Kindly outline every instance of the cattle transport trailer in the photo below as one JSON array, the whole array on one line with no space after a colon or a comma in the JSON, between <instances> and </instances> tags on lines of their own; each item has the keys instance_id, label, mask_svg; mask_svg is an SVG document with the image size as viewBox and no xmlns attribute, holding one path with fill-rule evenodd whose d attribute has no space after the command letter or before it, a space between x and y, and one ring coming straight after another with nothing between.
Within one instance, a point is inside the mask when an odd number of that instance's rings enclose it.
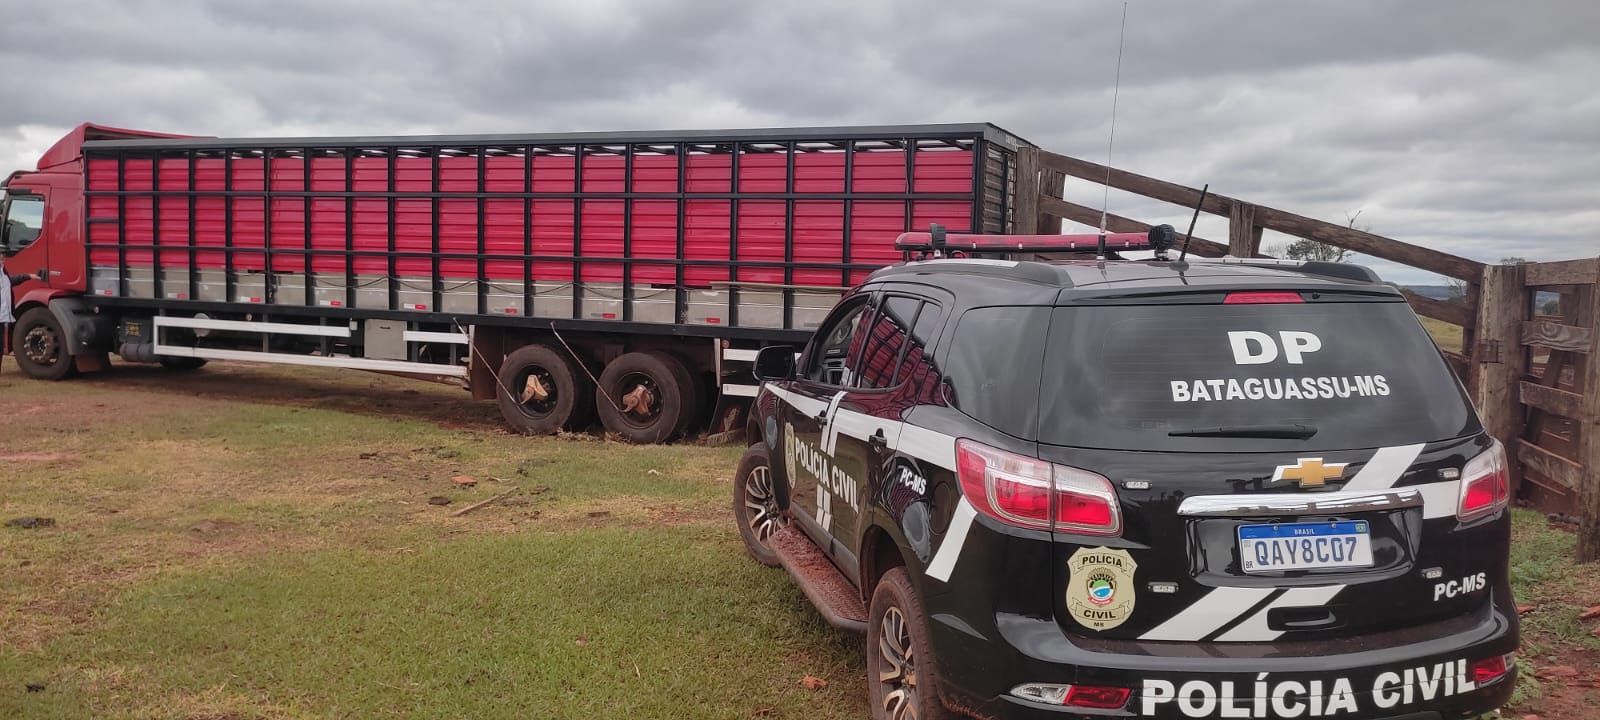
<instances>
[{"instance_id":1,"label":"cattle transport trailer","mask_svg":"<svg viewBox=\"0 0 1600 720\"><path fill-rule=\"evenodd\" d=\"M107 368L112 351L127 360L189 370L213 359L339 367L460 379L478 399L495 398L510 426L529 434L588 427L594 420L636 442L665 441L706 422L714 429L735 428L756 387L749 368L758 347L802 343L847 287L902 257L893 244L900 232L942 224L953 232L1005 233L1013 230L1016 151L1028 143L991 124L704 131L400 137L216 139L80 126L44 154L36 170L12 173L5 187L7 269L47 276L18 286L14 350L25 373L47 380Z\"/></svg>"}]
</instances>

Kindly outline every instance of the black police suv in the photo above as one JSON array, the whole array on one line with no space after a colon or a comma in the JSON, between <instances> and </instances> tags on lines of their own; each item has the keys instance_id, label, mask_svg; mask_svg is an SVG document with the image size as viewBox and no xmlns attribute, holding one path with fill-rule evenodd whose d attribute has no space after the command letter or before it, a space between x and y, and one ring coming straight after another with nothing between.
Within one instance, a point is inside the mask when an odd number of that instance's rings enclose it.
<instances>
[{"instance_id":1,"label":"black police suv","mask_svg":"<svg viewBox=\"0 0 1600 720\"><path fill-rule=\"evenodd\" d=\"M1024 261L971 257L908 262L878 271L842 299L805 349L770 347L757 355L762 385L747 432L752 443L736 471L733 506L741 534L755 559L786 568L831 624L864 631L873 718L1406 718L1468 718L1502 705L1514 687L1518 624L1508 578L1508 487L1504 449L1486 434L1460 383L1401 296L1364 267L1248 261Z\"/></svg>"}]
</instances>

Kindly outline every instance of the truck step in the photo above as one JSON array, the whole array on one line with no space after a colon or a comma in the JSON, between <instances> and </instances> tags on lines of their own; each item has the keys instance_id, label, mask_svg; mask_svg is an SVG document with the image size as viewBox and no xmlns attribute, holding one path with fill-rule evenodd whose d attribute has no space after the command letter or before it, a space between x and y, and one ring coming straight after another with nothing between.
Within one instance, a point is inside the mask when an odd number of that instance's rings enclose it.
<instances>
[{"instance_id":1,"label":"truck step","mask_svg":"<svg viewBox=\"0 0 1600 720\"><path fill-rule=\"evenodd\" d=\"M781 564L790 574L827 623L839 629L862 633L866 630L867 611L858 592L815 543L798 528L790 525L771 536L769 542Z\"/></svg>"}]
</instances>

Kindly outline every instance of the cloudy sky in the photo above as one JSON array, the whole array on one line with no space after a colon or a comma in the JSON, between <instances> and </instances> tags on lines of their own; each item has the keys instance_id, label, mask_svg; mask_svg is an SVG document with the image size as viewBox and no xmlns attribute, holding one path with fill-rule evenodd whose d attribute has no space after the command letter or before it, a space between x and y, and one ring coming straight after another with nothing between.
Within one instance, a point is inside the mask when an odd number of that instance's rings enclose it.
<instances>
[{"instance_id":1,"label":"cloudy sky","mask_svg":"<svg viewBox=\"0 0 1600 720\"><path fill-rule=\"evenodd\" d=\"M0 163L5 171L32 166L40 151L79 122L218 136L501 132L990 121L1051 150L1100 162L1106 158L1121 0L809 0L805 3L749 0L249 1L59 0L8 13L0 28L0 57L8 79L0 106ZM1543 260L1600 255L1600 3L1595 0L1208 0L1129 0L1113 165L1342 224L1355 212L1370 231L1490 262L1511 255ZM1110 211L1150 221L1188 222L1183 209L1112 193ZM1428 283L1426 275L1378 263L1386 278ZM1098 207L1100 190L1073 185L1068 199ZM1199 234L1226 240L1225 223L1203 218Z\"/></svg>"}]
</instances>

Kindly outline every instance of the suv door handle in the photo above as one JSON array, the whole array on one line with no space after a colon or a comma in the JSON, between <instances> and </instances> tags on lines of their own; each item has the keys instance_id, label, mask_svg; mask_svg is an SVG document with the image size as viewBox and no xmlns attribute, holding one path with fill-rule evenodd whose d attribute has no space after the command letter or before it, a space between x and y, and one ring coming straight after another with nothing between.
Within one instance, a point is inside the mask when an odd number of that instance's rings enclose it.
<instances>
[{"instance_id":1,"label":"suv door handle","mask_svg":"<svg viewBox=\"0 0 1600 720\"><path fill-rule=\"evenodd\" d=\"M874 448L882 450L887 447L887 439L882 429L878 428L868 439L869 444Z\"/></svg>"}]
</instances>

